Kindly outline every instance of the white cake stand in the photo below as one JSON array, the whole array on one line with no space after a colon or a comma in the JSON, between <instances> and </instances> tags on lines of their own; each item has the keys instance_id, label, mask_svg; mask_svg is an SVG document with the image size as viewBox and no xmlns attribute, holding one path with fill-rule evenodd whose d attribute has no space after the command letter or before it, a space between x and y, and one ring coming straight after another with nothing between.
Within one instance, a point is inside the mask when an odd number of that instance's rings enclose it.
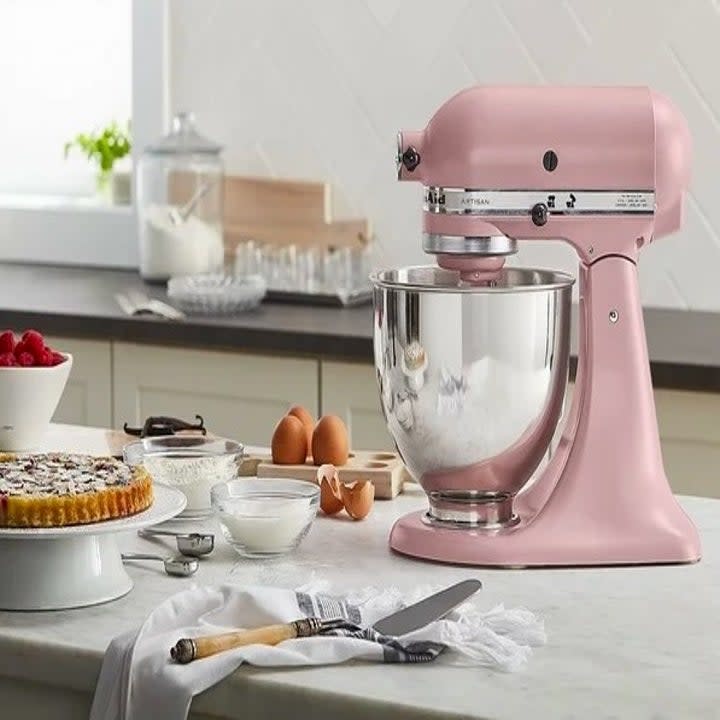
<instances>
[{"instance_id":1,"label":"white cake stand","mask_svg":"<svg viewBox=\"0 0 720 720\"><path fill-rule=\"evenodd\" d=\"M122 596L131 590L133 583L123 567L120 550L116 541L117 533L132 531L170 519L182 511L186 503L185 497L179 490L155 484L153 505L145 511L129 517L90 524L55 528L0 528L0 566L3 576L0 582L0 610L53 610L80 607L106 602Z\"/></svg>"}]
</instances>

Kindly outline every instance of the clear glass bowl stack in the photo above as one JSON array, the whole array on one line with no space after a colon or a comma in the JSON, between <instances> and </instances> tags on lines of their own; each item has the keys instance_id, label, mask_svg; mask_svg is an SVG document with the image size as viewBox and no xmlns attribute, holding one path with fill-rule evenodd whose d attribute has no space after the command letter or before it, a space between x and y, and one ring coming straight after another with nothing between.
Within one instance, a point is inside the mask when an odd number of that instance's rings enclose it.
<instances>
[{"instance_id":1,"label":"clear glass bowl stack","mask_svg":"<svg viewBox=\"0 0 720 720\"><path fill-rule=\"evenodd\" d=\"M168 284L168 296L172 304L188 314L225 315L251 309L259 305L266 294L267 286L264 278L260 275L235 276L222 274L205 274L171 278Z\"/></svg>"},{"instance_id":2,"label":"clear glass bowl stack","mask_svg":"<svg viewBox=\"0 0 720 720\"><path fill-rule=\"evenodd\" d=\"M281 295L294 296L304 296L309 300L314 296L336 296L342 304L364 293L368 301L371 295L370 273L376 263L376 246L372 243L359 247L345 247L334 249L319 247L303 247L292 244L278 246L249 241L238 244L235 254L235 274L241 277L260 273L266 280L270 299L283 299Z\"/></svg>"}]
</instances>

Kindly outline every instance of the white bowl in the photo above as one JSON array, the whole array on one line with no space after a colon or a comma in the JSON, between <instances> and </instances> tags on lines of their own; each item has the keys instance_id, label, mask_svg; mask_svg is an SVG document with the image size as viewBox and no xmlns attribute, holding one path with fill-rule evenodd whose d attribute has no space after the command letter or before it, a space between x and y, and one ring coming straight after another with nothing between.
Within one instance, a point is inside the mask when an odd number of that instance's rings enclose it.
<instances>
[{"instance_id":1,"label":"white bowl","mask_svg":"<svg viewBox=\"0 0 720 720\"><path fill-rule=\"evenodd\" d=\"M73 361L72 354L62 353L66 358L65 362L52 367L0 367L0 451L22 451L35 449L40 443L48 428L63 392L71 370Z\"/></svg>"}]
</instances>

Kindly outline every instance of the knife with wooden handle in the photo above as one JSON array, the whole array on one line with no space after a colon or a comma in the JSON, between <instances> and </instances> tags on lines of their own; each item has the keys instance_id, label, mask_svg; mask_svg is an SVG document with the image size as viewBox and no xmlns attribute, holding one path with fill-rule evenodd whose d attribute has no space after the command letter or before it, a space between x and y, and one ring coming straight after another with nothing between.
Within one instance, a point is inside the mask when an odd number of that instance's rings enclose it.
<instances>
[{"instance_id":1,"label":"knife with wooden handle","mask_svg":"<svg viewBox=\"0 0 720 720\"><path fill-rule=\"evenodd\" d=\"M309 617L285 624L279 624L215 635L195 638L181 638L170 651L171 658L179 663L184 664L232 649L253 644L276 645L286 640L302 637L309 637L340 626L347 622L341 619L323 620L313 617Z\"/></svg>"},{"instance_id":2,"label":"knife with wooden handle","mask_svg":"<svg viewBox=\"0 0 720 720\"><path fill-rule=\"evenodd\" d=\"M343 626L347 622L342 619L323 620L319 618L309 617L285 624L279 624L253 629L195 638L181 638L170 651L170 657L182 665L229 650L253 644L275 645L286 640L317 635L323 632ZM443 617L482 587L480 580L470 579L456 584L386 617L376 622L373 628L382 635L399 636L421 628L434 621Z\"/></svg>"}]
</instances>

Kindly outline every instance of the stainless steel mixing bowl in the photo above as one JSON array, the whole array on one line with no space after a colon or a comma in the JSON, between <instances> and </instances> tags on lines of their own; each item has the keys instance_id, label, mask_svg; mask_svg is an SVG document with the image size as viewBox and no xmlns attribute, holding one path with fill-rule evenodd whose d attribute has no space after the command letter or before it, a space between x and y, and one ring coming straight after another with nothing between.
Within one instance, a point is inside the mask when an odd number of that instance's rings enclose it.
<instances>
[{"instance_id":1,"label":"stainless steel mixing bowl","mask_svg":"<svg viewBox=\"0 0 720 720\"><path fill-rule=\"evenodd\" d=\"M506 267L491 281L475 285L463 282L457 272L432 266L420 266L380 271L374 274L374 352L382 406L389 430L408 469L430 496L430 522L497 526L513 523L512 498L527 484L547 451L561 415L568 376L570 336L572 277L561 272Z\"/></svg>"}]
</instances>

